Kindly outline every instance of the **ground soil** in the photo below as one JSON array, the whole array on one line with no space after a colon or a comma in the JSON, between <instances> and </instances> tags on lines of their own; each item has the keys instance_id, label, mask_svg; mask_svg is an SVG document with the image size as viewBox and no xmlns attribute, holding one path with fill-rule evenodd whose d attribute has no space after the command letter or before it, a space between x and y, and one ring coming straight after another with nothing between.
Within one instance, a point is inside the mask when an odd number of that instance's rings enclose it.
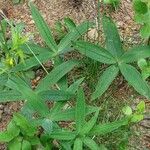
<instances>
[{"instance_id":1,"label":"ground soil","mask_svg":"<svg viewBox=\"0 0 150 150\"><path fill-rule=\"evenodd\" d=\"M75 3L75 0L32 0L37 6L43 15L43 16L49 25L53 28L55 23L57 20L61 20L65 17L68 16L75 20L75 22L79 23L83 21L88 19L89 20L96 21L97 11L97 1L91 0L81 0L81 2ZM115 11L111 11L108 7L101 6L101 14L105 12L113 17L116 23L121 35L121 38L126 48L131 46L134 45L141 43L142 41L139 35L139 26L135 23L131 0L122 0L120 7ZM15 20L17 22L23 22L27 25L25 31L34 33L36 41L40 43L41 43L41 39L38 34L38 33L35 29L34 23L31 17L30 11L28 5L28 0L23 3L18 5L13 5L11 0L0 0L0 9L7 11L8 18ZM142 122L140 124L137 128L139 129L140 128L142 132L140 133L142 134L141 138L137 137L137 139L132 141L131 144L131 150L134 149L139 149L144 150L145 148L150 149L150 138L148 133L150 129L150 120L148 110L146 114L146 119ZM4 130L6 127L13 113L14 112L18 111L22 104L18 103L8 103L6 104L0 104L0 131ZM120 95L126 95L123 93L131 93L123 90L129 90L129 88L120 88L120 93L117 94L120 99ZM137 102L144 98L138 97L136 101ZM3 144L2 146L1 144L0 149L1 150L5 149ZM149 104L147 100L147 109Z\"/></svg>"}]
</instances>

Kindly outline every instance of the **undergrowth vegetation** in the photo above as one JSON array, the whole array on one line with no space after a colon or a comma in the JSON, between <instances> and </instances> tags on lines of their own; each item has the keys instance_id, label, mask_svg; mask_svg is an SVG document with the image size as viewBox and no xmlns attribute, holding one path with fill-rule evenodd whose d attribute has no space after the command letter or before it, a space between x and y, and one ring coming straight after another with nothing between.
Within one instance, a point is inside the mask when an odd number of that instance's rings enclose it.
<instances>
[{"instance_id":1,"label":"undergrowth vegetation","mask_svg":"<svg viewBox=\"0 0 150 150\"><path fill-rule=\"evenodd\" d=\"M85 40L85 34L92 28L97 28L93 22L86 21L77 25L69 18L64 18L64 23L58 22L55 24L54 35L36 7L30 2L31 12L35 25L45 44L43 47L28 37L32 36L24 33L22 24L15 24L5 17L1 22L0 35L0 82L1 86L0 93L0 102L23 101L23 106L20 111L14 114L12 119L8 125L6 131L0 132L0 142L6 143L9 150L29 150L40 149L49 150L53 149L76 150L88 149L95 150L115 149L122 150L128 149L129 138L132 133L131 127L144 119L145 104L142 100L134 109L127 104L122 102L118 100L113 100L112 98L101 100L102 95L108 90L114 79L123 76L126 81L141 95L150 98L150 88L146 79L150 76L144 71L149 64L147 58L150 58L150 46L145 44L139 45L124 51L115 23L108 17L103 14L102 21L103 31L105 35L105 48L100 44L96 44ZM33 90L30 80L34 78L34 69L42 67L46 74L44 78L42 78ZM65 59L67 54L74 51L80 53L82 56L80 59ZM43 64L50 60L53 65L52 71L47 70ZM92 92L86 96L85 83L89 84ZM75 75L78 70L83 69L83 64L87 71L86 73L81 73L78 77ZM71 71L73 82L69 82L68 75ZM136 62L142 71L142 75L139 71L136 65ZM137 12L138 4L134 4ZM84 62L83 56L86 59L86 65ZM117 109L116 114L112 111ZM114 101L118 101L116 106ZM120 1L112 1L117 3ZM97 83L96 88L94 83Z\"/></svg>"}]
</instances>

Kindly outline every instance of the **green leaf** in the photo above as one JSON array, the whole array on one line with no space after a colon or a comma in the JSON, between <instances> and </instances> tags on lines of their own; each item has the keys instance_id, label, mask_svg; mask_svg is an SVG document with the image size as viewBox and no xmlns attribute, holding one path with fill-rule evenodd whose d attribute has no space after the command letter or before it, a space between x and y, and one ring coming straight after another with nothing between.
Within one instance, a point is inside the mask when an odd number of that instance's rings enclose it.
<instances>
[{"instance_id":1,"label":"green leaf","mask_svg":"<svg viewBox=\"0 0 150 150\"><path fill-rule=\"evenodd\" d=\"M108 51L117 59L121 56L124 52L122 48L122 46L118 32L116 26L113 21L109 18L105 16L104 16L102 20L103 22L103 27L104 33L106 37L106 46Z\"/></svg>"},{"instance_id":2,"label":"green leaf","mask_svg":"<svg viewBox=\"0 0 150 150\"><path fill-rule=\"evenodd\" d=\"M81 139L80 138L76 138L74 142L74 145L73 150L83 150L83 143Z\"/></svg>"},{"instance_id":3,"label":"green leaf","mask_svg":"<svg viewBox=\"0 0 150 150\"><path fill-rule=\"evenodd\" d=\"M69 31L71 31L76 28L76 25L73 21L73 20L67 17L68 18L64 18L65 25L66 25Z\"/></svg>"},{"instance_id":4,"label":"green leaf","mask_svg":"<svg viewBox=\"0 0 150 150\"><path fill-rule=\"evenodd\" d=\"M94 100L102 95L108 88L117 75L119 71L118 67L117 67L113 65L112 65L106 69L100 77L98 81L98 84L97 84L95 92L92 94L92 100Z\"/></svg>"},{"instance_id":5,"label":"green leaf","mask_svg":"<svg viewBox=\"0 0 150 150\"><path fill-rule=\"evenodd\" d=\"M62 111L63 110L61 110L51 116L51 120L56 121L71 121L75 120L75 108L71 108L67 109ZM97 111L98 108L90 106L86 106L86 110L84 111L86 111L86 115L90 114L96 111Z\"/></svg>"},{"instance_id":6,"label":"green leaf","mask_svg":"<svg viewBox=\"0 0 150 150\"><path fill-rule=\"evenodd\" d=\"M128 125L129 119L127 118L125 118L121 120L108 123L102 124L97 125L94 127L93 128L89 133L91 135L104 135L110 133L111 133L117 129L123 126Z\"/></svg>"},{"instance_id":7,"label":"green leaf","mask_svg":"<svg viewBox=\"0 0 150 150\"><path fill-rule=\"evenodd\" d=\"M8 125L7 130L2 132L0 132L0 142L10 142L10 141L18 136L20 132L20 129L15 125L13 121L11 121Z\"/></svg>"},{"instance_id":8,"label":"green leaf","mask_svg":"<svg viewBox=\"0 0 150 150\"><path fill-rule=\"evenodd\" d=\"M87 21L85 22L84 22L75 28L70 31L60 42L58 46L58 51L60 52L65 50L72 45L72 42L74 42L85 33L87 32L89 28L93 27L93 23L91 23Z\"/></svg>"},{"instance_id":9,"label":"green leaf","mask_svg":"<svg viewBox=\"0 0 150 150\"><path fill-rule=\"evenodd\" d=\"M39 92L44 90L48 90L49 88L50 87L56 83L65 75L77 65L78 63L79 62L75 61L70 60L70 61L65 62L55 68L43 79L42 79L37 87L36 91Z\"/></svg>"},{"instance_id":10,"label":"green leaf","mask_svg":"<svg viewBox=\"0 0 150 150\"><path fill-rule=\"evenodd\" d=\"M49 133L50 135L53 130L53 123L50 119L46 119L46 118L42 120L42 125L41 125L45 132L45 133L49 135Z\"/></svg>"},{"instance_id":11,"label":"green leaf","mask_svg":"<svg viewBox=\"0 0 150 150\"><path fill-rule=\"evenodd\" d=\"M146 105L145 107L145 103L146 102L142 101L137 105L136 109L138 112L139 113L144 113L145 109Z\"/></svg>"},{"instance_id":12,"label":"green leaf","mask_svg":"<svg viewBox=\"0 0 150 150\"><path fill-rule=\"evenodd\" d=\"M76 128L79 133L80 133L81 130L85 123L85 110L86 106L85 101L85 96L83 91L84 90L80 88L78 91L77 95L77 99L75 111L75 118Z\"/></svg>"},{"instance_id":13,"label":"green leaf","mask_svg":"<svg viewBox=\"0 0 150 150\"><path fill-rule=\"evenodd\" d=\"M133 7L136 13L143 14L147 13L148 9L147 5L145 4L147 3L145 3L140 0L134 0L133 3Z\"/></svg>"},{"instance_id":14,"label":"green leaf","mask_svg":"<svg viewBox=\"0 0 150 150\"><path fill-rule=\"evenodd\" d=\"M19 101L23 100L23 98L21 94L17 91L13 90L8 90L10 91L0 91L0 103L5 102L15 101Z\"/></svg>"},{"instance_id":15,"label":"green leaf","mask_svg":"<svg viewBox=\"0 0 150 150\"><path fill-rule=\"evenodd\" d=\"M74 48L78 50L81 54L85 55L90 58L97 61L108 64L116 63L116 61L110 53L103 48L97 45L89 43L89 42L82 41L78 41L73 44Z\"/></svg>"},{"instance_id":16,"label":"green leaf","mask_svg":"<svg viewBox=\"0 0 150 150\"><path fill-rule=\"evenodd\" d=\"M43 91L37 94L41 97L42 97L42 99L49 101L64 101L68 100L72 97L74 97L74 95L69 92L62 91L58 90L60 91L56 90L46 90L48 91Z\"/></svg>"},{"instance_id":17,"label":"green leaf","mask_svg":"<svg viewBox=\"0 0 150 150\"><path fill-rule=\"evenodd\" d=\"M120 67L121 72L130 85L133 86L136 91L140 94L146 97L150 97L150 91L149 87L146 82L146 81L143 80L141 74L135 69L137 68L135 68L130 65L121 63L119 67Z\"/></svg>"},{"instance_id":18,"label":"green leaf","mask_svg":"<svg viewBox=\"0 0 150 150\"><path fill-rule=\"evenodd\" d=\"M148 66L148 64L146 60L145 59L141 59L138 61L138 65L141 70Z\"/></svg>"},{"instance_id":19,"label":"green leaf","mask_svg":"<svg viewBox=\"0 0 150 150\"><path fill-rule=\"evenodd\" d=\"M28 44L21 45L21 49L23 50L25 54L32 54L32 52L30 50L31 49L35 55L36 54L37 55L38 54L50 52L50 48L45 47L41 47L40 45L32 43L26 43ZM30 49L29 48L30 46Z\"/></svg>"},{"instance_id":20,"label":"green leaf","mask_svg":"<svg viewBox=\"0 0 150 150\"><path fill-rule=\"evenodd\" d=\"M127 106L125 108L124 106L122 110L125 115L130 116L132 114L132 110L131 107Z\"/></svg>"},{"instance_id":21,"label":"green leaf","mask_svg":"<svg viewBox=\"0 0 150 150\"><path fill-rule=\"evenodd\" d=\"M85 127L84 125L81 131L81 134L84 135L89 133L89 132L93 127L96 123L99 113L99 111L96 111L94 116L87 122L85 123Z\"/></svg>"},{"instance_id":22,"label":"green leaf","mask_svg":"<svg viewBox=\"0 0 150 150\"><path fill-rule=\"evenodd\" d=\"M81 78L79 79L72 84L71 84L67 90L69 92L73 94L75 94L75 93L78 89L81 83L83 82L84 78Z\"/></svg>"},{"instance_id":23,"label":"green leaf","mask_svg":"<svg viewBox=\"0 0 150 150\"><path fill-rule=\"evenodd\" d=\"M25 140L23 140L22 145L22 149L20 150L31 150L31 143L29 141Z\"/></svg>"},{"instance_id":24,"label":"green leaf","mask_svg":"<svg viewBox=\"0 0 150 150\"><path fill-rule=\"evenodd\" d=\"M90 150L100 150L99 146L98 146L94 140L88 137L87 137L85 138L84 138L83 142L86 146L90 148Z\"/></svg>"},{"instance_id":25,"label":"green leaf","mask_svg":"<svg viewBox=\"0 0 150 150\"><path fill-rule=\"evenodd\" d=\"M32 123L31 125L30 122L22 115L18 113L17 113L13 116L13 120L14 120L16 125L20 127L22 133L28 136L34 136L32 135L36 134L37 129L33 126L32 127Z\"/></svg>"},{"instance_id":26,"label":"green leaf","mask_svg":"<svg viewBox=\"0 0 150 150\"><path fill-rule=\"evenodd\" d=\"M147 38L148 39L150 35L150 23L148 24L146 24L141 27L140 33L142 37L143 38Z\"/></svg>"},{"instance_id":27,"label":"green leaf","mask_svg":"<svg viewBox=\"0 0 150 150\"><path fill-rule=\"evenodd\" d=\"M42 116L48 115L49 114L49 110L47 106L38 94L33 91L27 84L24 80L17 76L14 76L14 77L10 79L7 83L7 86L20 92L25 100L26 99L27 99L28 103L30 107L31 108L35 110L33 111L36 111Z\"/></svg>"},{"instance_id":28,"label":"green leaf","mask_svg":"<svg viewBox=\"0 0 150 150\"><path fill-rule=\"evenodd\" d=\"M140 114L134 114L131 119L131 122L136 123L137 123L143 120L144 118L144 116Z\"/></svg>"},{"instance_id":29,"label":"green leaf","mask_svg":"<svg viewBox=\"0 0 150 150\"><path fill-rule=\"evenodd\" d=\"M40 66L41 64L39 63L44 63L50 59L52 59L54 57L53 53L49 52L45 52L47 53L42 53L39 55L35 57L35 56L30 57L32 58L27 59L23 62L15 66L12 70L14 72L22 71L29 70L29 69L38 65Z\"/></svg>"},{"instance_id":30,"label":"green leaf","mask_svg":"<svg viewBox=\"0 0 150 150\"><path fill-rule=\"evenodd\" d=\"M41 15L36 7L31 3L30 2L30 6L32 17L35 22L35 24L37 28L40 33L40 34L45 42L51 50L55 52L56 50L57 52L57 45L53 38L52 33L48 26Z\"/></svg>"},{"instance_id":31,"label":"green leaf","mask_svg":"<svg viewBox=\"0 0 150 150\"><path fill-rule=\"evenodd\" d=\"M146 46L140 45L141 46L134 47L130 49L126 52L124 54L120 59L122 62L129 63L137 61L143 58L147 58L150 57L150 46Z\"/></svg>"},{"instance_id":32,"label":"green leaf","mask_svg":"<svg viewBox=\"0 0 150 150\"><path fill-rule=\"evenodd\" d=\"M0 74L0 84L1 86L5 85L8 80L8 75L4 73L2 74Z\"/></svg>"},{"instance_id":33,"label":"green leaf","mask_svg":"<svg viewBox=\"0 0 150 150\"><path fill-rule=\"evenodd\" d=\"M53 132L48 136L51 138L59 140L72 140L76 137L76 133L74 132L59 130L57 131L57 130Z\"/></svg>"},{"instance_id":34,"label":"green leaf","mask_svg":"<svg viewBox=\"0 0 150 150\"><path fill-rule=\"evenodd\" d=\"M22 145L21 146L22 142L22 138L19 137L11 141L8 145L8 149L11 150L20 150Z\"/></svg>"}]
</instances>

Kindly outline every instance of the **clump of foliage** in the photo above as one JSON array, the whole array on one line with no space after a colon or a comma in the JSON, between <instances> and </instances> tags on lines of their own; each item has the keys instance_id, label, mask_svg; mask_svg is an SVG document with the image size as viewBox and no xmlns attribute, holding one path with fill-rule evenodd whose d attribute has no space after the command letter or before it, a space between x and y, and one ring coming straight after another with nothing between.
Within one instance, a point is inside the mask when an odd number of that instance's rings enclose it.
<instances>
[{"instance_id":1,"label":"clump of foliage","mask_svg":"<svg viewBox=\"0 0 150 150\"><path fill-rule=\"evenodd\" d=\"M74 43L74 48L78 50L79 52L96 61L103 63L110 65L109 66L103 73L100 77L96 87L95 91L92 95L93 100L101 96L108 88L112 82L116 77L120 71L121 73L128 82L128 83L134 87L136 91L143 95L147 97L150 97L149 92L150 94L150 89L147 83L143 80L141 75L137 69L128 63L132 63L137 61L140 59L144 58L148 58L150 55L150 46L146 46L140 45L132 48L127 51L123 50L121 42L115 25L108 17L104 16L103 19L103 29L105 34L106 40L106 49L98 45L83 41L78 41Z\"/></svg>"},{"instance_id":2,"label":"clump of foliage","mask_svg":"<svg viewBox=\"0 0 150 150\"><path fill-rule=\"evenodd\" d=\"M119 5L121 0L103 0L103 2L104 4L113 6L115 8Z\"/></svg>"},{"instance_id":3,"label":"clump of foliage","mask_svg":"<svg viewBox=\"0 0 150 150\"><path fill-rule=\"evenodd\" d=\"M142 37L145 38L149 38L150 36L150 16L149 18L150 14L150 1L148 0L135 0L133 1L133 5L135 12L135 18L136 22L142 25L141 30L140 32Z\"/></svg>"},{"instance_id":4,"label":"clump of foliage","mask_svg":"<svg viewBox=\"0 0 150 150\"><path fill-rule=\"evenodd\" d=\"M67 80L67 75L74 67L80 67L80 61L74 60L65 61L64 57L66 53L75 50L96 61L109 65L100 78L97 86L92 96L91 100L97 99L103 94L120 71L128 82L141 94L147 97L150 97L149 93L150 91L148 84L143 79L140 73L134 67L128 64L150 56L149 46L138 46L126 52L122 48L118 32L114 23L106 16L103 17L103 27L106 38L106 49L91 43L79 40L90 28L94 27L94 24L88 21L83 22L79 25L75 25L73 21L69 18L65 19L66 31L62 33L56 41L53 36L51 30L46 23L36 7L30 2L30 6L33 19L38 30L46 45L45 48L26 39L22 43L23 36L19 34L13 36L11 44L6 52L4 51L7 47L9 45L5 39L4 40L1 45L2 57L5 62L7 59L7 51L13 63L9 69L10 73L4 81L0 81L5 88L0 91L0 102L20 101L24 101L24 105L19 113L14 114L12 119L8 126L6 131L0 132L0 141L7 143L8 149L12 150L25 149L43 149L47 150L54 149L76 150L89 149L93 150L106 149L108 148L102 143L97 142L96 137L105 135L119 131L123 128L128 129L129 127L142 120L145 109L145 104L143 101L138 104L135 110L127 106L123 108L122 115L119 119L107 122L99 122L98 118L101 113L101 108L87 103L84 91L80 84L85 80L82 78L77 79L69 86ZM42 66L46 73L45 77L39 81L37 87L33 90L29 79L23 73L39 66ZM49 73L42 64L49 60L52 60L54 67ZM128 139L125 145L123 140L117 147L124 149L127 147ZM59 23L56 27L58 31L62 31L62 27ZM47 106L47 102L51 102L51 106ZM5 34L2 34L1 39L3 40ZM13 27L14 31L16 31L17 27ZM67 125L63 126L64 121ZM17 53L21 51L21 55ZM26 57L21 58L22 55ZM11 55L15 53L12 57Z\"/></svg>"}]
</instances>

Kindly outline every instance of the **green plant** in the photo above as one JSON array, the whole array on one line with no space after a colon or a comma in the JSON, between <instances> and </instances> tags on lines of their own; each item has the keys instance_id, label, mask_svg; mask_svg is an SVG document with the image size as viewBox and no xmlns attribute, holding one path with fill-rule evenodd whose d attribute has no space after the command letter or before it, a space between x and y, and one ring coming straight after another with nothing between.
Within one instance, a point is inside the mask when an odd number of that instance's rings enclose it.
<instances>
[{"instance_id":1,"label":"green plant","mask_svg":"<svg viewBox=\"0 0 150 150\"><path fill-rule=\"evenodd\" d=\"M141 73L144 80L146 80L150 75L150 67L149 60L144 59L141 59L138 61L138 65L141 70Z\"/></svg>"},{"instance_id":2,"label":"green plant","mask_svg":"<svg viewBox=\"0 0 150 150\"><path fill-rule=\"evenodd\" d=\"M121 74L123 75L130 85L132 85L138 93L147 97L150 97L149 92L150 94L150 89L148 85L142 78L141 74L137 71L135 67L132 66L128 63L132 63L137 61L142 58L146 58L150 56L150 47L141 45L134 47L130 49L126 52L123 50L121 42L115 25L108 17L104 16L103 19L103 27L106 38L106 47L107 49L101 47L101 46L89 43L89 42L82 41L78 41L74 43L74 48L78 50L79 52L96 61L103 63L110 65L109 66L103 73L99 79L99 80L94 93L92 95L92 100L93 100L101 96L107 89L118 74L120 69Z\"/></svg>"},{"instance_id":3,"label":"green plant","mask_svg":"<svg viewBox=\"0 0 150 150\"><path fill-rule=\"evenodd\" d=\"M12 0L13 4L19 4L23 2L25 0Z\"/></svg>"},{"instance_id":4,"label":"green plant","mask_svg":"<svg viewBox=\"0 0 150 150\"><path fill-rule=\"evenodd\" d=\"M18 24L14 25L13 22L11 22L6 19L5 19L0 22L1 31L0 29L0 48L1 68L0 74L5 73L3 72L8 72L12 67L17 65L18 63L23 62L24 62L25 57L26 57L21 48L21 44L22 45L28 41L29 36L27 35L23 35L22 31L24 27L24 25L20 23L21 24ZM10 35L8 35L6 34L7 30L10 30Z\"/></svg>"},{"instance_id":5,"label":"green plant","mask_svg":"<svg viewBox=\"0 0 150 150\"><path fill-rule=\"evenodd\" d=\"M128 63L139 60L141 58L145 58L150 55L149 46L142 46L135 49L141 54L137 54L134 48L133 51L125 52L122 49L119 37L114 24L106 17L103 18L103 26L106 36L106 43L108 51L96 45L81 41L77 41L83 34L87 32L90 27L93 27L93 23L85 22L77 26L74 23L70 18L65 19L67 30L58 41L54 40L52 33L37 9L31 2L30 4L31 12L36 26L47 47L42 47L27 40L21 40L25 38L19 34L13 34L12 43L9 55L12 57L13 65L8 69L11 73L6 77L5 75L0 78L2 85L5 85L5 90L0 90L0 102L23 101L24 104L20 112L13 115L13 118L8 126L6 131L0 132L0 142L6 142L10 150L21 149L25 150L29 149L43 149L48 150L53 149L76 150L89 149L93 150L106 149L108 148L102 143L98 143L95 137L99 136L101 137L119 131L123 128L127 128L143 119L143 113L145 109L145 102L140 102L135 111L128 106L122 109L124 114L118 119L106 122L98 123L98 118L102 108L92 106L86 103L85 93L80 86L84 79L85 78L80 78L70 85L68 85L67 78L67 74L75 67L80 66L80 61L72 60L64 61L63 56L69 51L73 50L72 45L85 55L97 61L111 65L100 78L96 91L92 97L94 99L102 95L117 75L120 69L125 78L132 84L139 93L149 97L149 88L145 81L143 81L137 70L133 67L127 64ZM29 70L38 65L41 65L47 74L44 78L40 80L38 85L33 90L30 82L27 77L22 75L24 72ZM46 62L48 59L54 62L53 68L49 73L45 68L42 63ZM25 54L25 58L19 53L18 57L11 56L13 52L17 53L21 48L21 54ZM118 147L122 148L128 140L127 138L126 141L121 141ZM5 50L5 42L1 42L3 47L2 50ZM56 29L61 31L61 27ZM63 123L67 123L64 127ZM128 76L128 71L131 73Z\"/></svg>"},{"instance_id":6,"label":"green plant","mask_svg":"<svg viewBox=\"0 0 150 150\"><path fill-rule=\"evenodd\" d=\"M115 8L118 6L121 0L103 0L103 3L109 5L111 5Z\"/></svg>"},{"instance_id":7,"label":"green plant","mask_svg":"<svg viewBox=\"0 0 150 150\"><path fill-rule=\"evenodd\" d=\"M141 30L140 32L142 37L148 39L150 36L150 4L149 0L134 0L133 2L133 6L135 13L135 18L136 22L142 25Z\"/></svg>"}]
</instances>

